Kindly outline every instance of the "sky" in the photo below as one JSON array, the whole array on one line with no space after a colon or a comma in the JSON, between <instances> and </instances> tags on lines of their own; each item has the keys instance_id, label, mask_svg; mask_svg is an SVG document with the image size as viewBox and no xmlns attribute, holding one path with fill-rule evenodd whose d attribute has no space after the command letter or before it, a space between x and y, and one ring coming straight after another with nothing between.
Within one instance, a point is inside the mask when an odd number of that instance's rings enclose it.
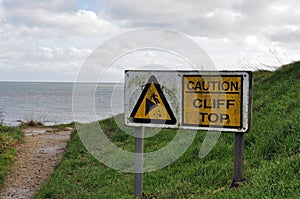
<instances>
[{"instance_id":1,"label":"sky","mask_svg":"<svg viewBox=\"0 0 300 199\"><path fill-rule=\"evenodd\" d=\"M300 4L298 0L212 0L208 1L192 0L179 1L175 0L81 0L76 1L64 0L0 0L0 81L57 81L74 82L78 73L88 56L102 43L121 33L139 28L152 27L172 29L183 33L199 44L210 57L216 66L223 70L240 70L275 69L280 66L300 59ZM115 64L122 63L124 67L142 64L146 60L150 63L175 64L179 60L165 58L169 56L158 56L157 52L144 52L134 53L117 60ZM117 71L115 75L107 76L105 81L116 81L123 71Z\"/></svg>"}]
</instances>

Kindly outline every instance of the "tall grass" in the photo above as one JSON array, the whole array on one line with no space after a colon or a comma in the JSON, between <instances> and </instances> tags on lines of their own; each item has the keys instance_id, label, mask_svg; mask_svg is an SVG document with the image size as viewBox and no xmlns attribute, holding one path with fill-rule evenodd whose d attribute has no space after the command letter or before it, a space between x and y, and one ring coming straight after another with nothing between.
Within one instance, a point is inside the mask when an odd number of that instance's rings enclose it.
<instances>
[{"instance_id":1,"label":"tall grass","mask_svg":"<svg viewBox=\"0 0 300 199\"><path fill-rule=\"evenodd\" d=\"M23 133L19 128L15 127L9 127L0 125L0 191L4 183L6 174L10 169L12 163L14 162L16 154L16 147L15 149L16 144L24 142L23 141L23 137L24 137Z\"/></svg>"},{"instance_id":2,"label":"tall grass","mask_svg":"<svg viewBox=\"0 0 300 199\"><path fill-rule=\"evenodd\" d=\"M244 173L246 180L237 188L231 188L233 169L233 144L234 134L222 134L216 146L205 158L199 159L198 154L206 132L198 132L194 142L184 154L174 163L160 170L144 174L144 198L300 198L300 112L299 108L300 100L299 92L300 88L300 63L295 63L266 76L260 73L254 85L253 122L253 131L245 136L245 150ZM74 131L63 161L58 166L54 174L34 198L133 198L133 174L118 172L102 164L88 153L82 144L76 131ZM112 118L99 122L112 142L125 149L132 151L134 144L134 138L122 132ZM175 130L164 129L159 133L152 137L145 139L145 151L154 151L167 144L176 134Z\"/></svg>"}]
</instances>

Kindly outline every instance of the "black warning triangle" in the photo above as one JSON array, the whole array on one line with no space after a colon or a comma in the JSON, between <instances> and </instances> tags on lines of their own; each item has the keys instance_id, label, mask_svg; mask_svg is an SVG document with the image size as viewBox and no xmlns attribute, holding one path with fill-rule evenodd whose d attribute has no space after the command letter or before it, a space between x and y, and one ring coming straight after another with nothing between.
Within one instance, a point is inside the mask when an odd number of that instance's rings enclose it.
<instances>
[{"instance_id":1,"label":"black warning triangle","mask_svg":"<svg viewBox=\"0 0 300 199\"><path fill-rule=\"evenodd\" d=\"M156 79L155 76L151 76L148 81L139 98L130 116L135 123L144 123L165 124L176 124L176 119L161 89L161 88Z\"/></svg>"}]
</instances>

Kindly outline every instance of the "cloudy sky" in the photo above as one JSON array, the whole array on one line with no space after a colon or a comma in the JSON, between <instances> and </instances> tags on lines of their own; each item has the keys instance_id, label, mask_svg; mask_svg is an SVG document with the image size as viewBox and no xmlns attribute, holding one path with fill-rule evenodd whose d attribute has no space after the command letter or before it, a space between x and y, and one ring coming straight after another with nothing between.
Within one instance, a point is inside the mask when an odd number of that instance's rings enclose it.
<instances>
[{"instance_id":1,"label":"cloudy sky","mask_svg":"<svg viewBox=\"0 0 300 199\"><path fill-rule=\"evenodd\" d=\"M298 0L212 0L208 1L190 0L181 1L173 0L79 0L75 1L67 0L0 0L0 81L74 81L80 68L91 52L104 41L123 32L138 28L149 27L167 28L182 32L197 42L207 53L211 58L215 65L222 69L238 69L273 68L293 61L300 60L300 4ZM142 54L136 54L135 58L128 56L123 63L132 64L139 58L145 56L151 59L157 59L150 52Z\"/></svg>"}]
</instances>

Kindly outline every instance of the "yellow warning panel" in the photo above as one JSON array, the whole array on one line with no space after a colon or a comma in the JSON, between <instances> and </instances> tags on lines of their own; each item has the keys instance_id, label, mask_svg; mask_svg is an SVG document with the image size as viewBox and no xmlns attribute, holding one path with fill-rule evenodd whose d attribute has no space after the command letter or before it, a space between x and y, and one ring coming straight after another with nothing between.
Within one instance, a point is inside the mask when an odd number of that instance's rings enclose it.
<instances>
[{"instance_id":1,"label":"yellow warning panel","mask_svg":"<svg viewBox=\"0 0 300 199\"><path fill-rule=\"evenodd\" d=\"M223 76L213 76L187 75L183 77L183 125L205 127L213 126L228 127L233 127L242 128L242 98L243 78L241 75Z\"/></svg>"},{"instance_id":2,"label":"yellow warning panel","mask_svg":"<svg viewBox=\"0 0 300 199\"><path fill-rule=\"evenodd\" d=\"M134 122L141 123L149 123L170 124L174 124L176 123L176 119L162 91L160 86L157 82L155 76L151 76L149 80L137 102L130 116L133 120Z\"/></svg>"}]
</instances>

